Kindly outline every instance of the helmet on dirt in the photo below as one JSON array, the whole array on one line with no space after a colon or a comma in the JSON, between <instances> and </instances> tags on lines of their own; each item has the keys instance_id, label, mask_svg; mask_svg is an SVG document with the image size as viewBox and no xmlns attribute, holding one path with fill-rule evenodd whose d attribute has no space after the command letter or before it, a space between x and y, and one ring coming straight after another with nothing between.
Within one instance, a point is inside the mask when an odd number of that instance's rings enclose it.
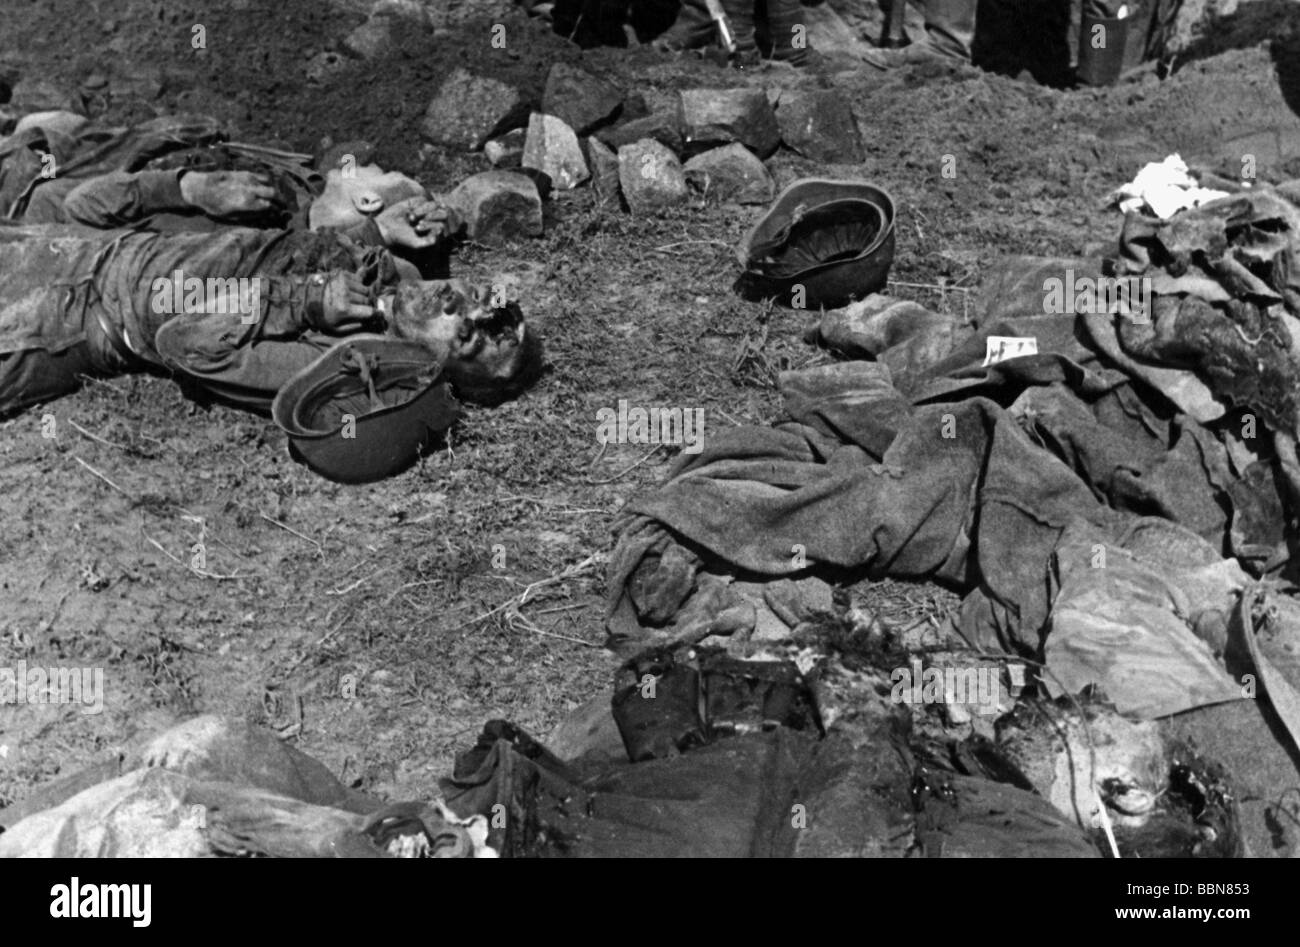
<instances>
[{"instance_id":1,"label":"helmet on dirt","mask_svg":"<svg viewBox=\"0 0 1300 947\"><path fill-rule=\"evenodd\" d=\"M340 342L294 376L277 394L271 407L274 422L289 435L292 455L325 478L347 484L369 483L397 473L412 464L435 435L451 426L459 415L459 407L450 393L440 365L427 348L419 344L376 335L357 335Z\"/></svg>"},{"instance_id":2,"label":"helmet on dirt","mask_svg":"<svg viewBox=\"0 0 1300 947\"><path fill-rule=\"evenodd\" d=\"M886 191L862 181L809 178L797 180L782 191L741 242L737 252L744 271L736 283L735 291L749 300L776 299L783 304L812 308L838 308L884 287L893 258L895 212L893 199Z\"/></svg>"}]
</instances>

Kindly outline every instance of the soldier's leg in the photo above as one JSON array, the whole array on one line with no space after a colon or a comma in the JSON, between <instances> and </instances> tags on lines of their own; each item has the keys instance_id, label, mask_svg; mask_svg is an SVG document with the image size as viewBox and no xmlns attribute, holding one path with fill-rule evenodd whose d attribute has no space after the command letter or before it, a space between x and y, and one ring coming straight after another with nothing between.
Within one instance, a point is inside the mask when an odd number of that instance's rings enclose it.
<instances>
[{"instance_id":1,"label":"soldier's leg","mask_svg":"<svg viewBox=\"0 0 1300 947\"><path fill-rule=\"evenodd\" d=\"M722 5L732 28L736 45L735 59L737 64L744 65L756 63L759 58L756 34L755 0L722 0Z\"/></svg>"},{"instance_id":2,"label":"soldier's leg","mask_svg":"<svg viewBox=\"0 0 1300 947\"><path fill-rule=\"evenodd\" d=\"M17 414L32 406L75 392L82 386L82 376L98 374L86 342L80 343L56 353L36 349L0 355L0 418L6 418Z\"/></svg>"},{"instance_id":3,"label":"soldier's leg","mask_svg":"<svg viewBox=\"0 0 1300 947\"><path fill-rule=\"evenodd\" d=\"M925 6L926 28L929 44L940 54L969 61L975 34L977 0L926 0Z\"/></svg>"},{"instance_id":4,"label":"soldier's leg","mask_svg":"<svg viewBox=\"0 0 1300 947\"><path fill-rule=\"evenodd\" d=\"M668 51L675 51L705 47L715 42L717 38L715 26L708 13L704 0L684 0L677 18L669 29L654 41L655 46Z\"/></svg>"},{"instance_id":5,"label":"soldier's leg","mask_svg":"<svg viewBox=\"0 0 1300 947\"><path fill-rule=\"evenodd\" d=\"M767 0L766 6L768 26L772 47L772 58L798 66L802 66L809 61L809 48L806 35L806 24L802 5L799 0Z\"/></svg>"},{"instance_id":6,"label":"soldier's leg","mask_svg":"<svg viewBox=\"0 0 1300 947\"><path fill-rule=\"evenodd\" d=\"M73 343L56 346L57 351L35 348L0 354L0 418L13 416L32 406L75 392L81 387L85 376L110 377L133 370L139 363L127 358L117 350L96 317L94 309L88 309L83 327Z\"/></svg>"},{"instance_id":7,"label":"soldier's leg","mask_svg":"<svg viewBox=\"0 0 1300 947\"><path fill-rule=\"evenodd\" d=\"M865 57L872 63L882 68L934 59L949 59L970 62L975 37L978 0L924 0L925 34L904 47L873 50Z\"/></svg>"}]
</instances>

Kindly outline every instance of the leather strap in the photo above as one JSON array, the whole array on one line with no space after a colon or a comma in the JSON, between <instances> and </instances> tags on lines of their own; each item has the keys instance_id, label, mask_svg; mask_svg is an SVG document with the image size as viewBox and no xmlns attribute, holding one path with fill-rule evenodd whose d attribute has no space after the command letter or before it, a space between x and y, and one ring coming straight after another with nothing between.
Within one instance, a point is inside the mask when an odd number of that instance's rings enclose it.
<instances>
[{"instance_id":1,"label":"leather strap","mask_svg":"<svg viewBox=\"0 0 1300 947\"><path fill-rule=\"evenodd\" d=\"M305 317L310 327L325 332L324 319L324 299L327 283L327 277L322 274L315 274L308 278L306 283L304 303Z\"/></svg>"}]
</instances>

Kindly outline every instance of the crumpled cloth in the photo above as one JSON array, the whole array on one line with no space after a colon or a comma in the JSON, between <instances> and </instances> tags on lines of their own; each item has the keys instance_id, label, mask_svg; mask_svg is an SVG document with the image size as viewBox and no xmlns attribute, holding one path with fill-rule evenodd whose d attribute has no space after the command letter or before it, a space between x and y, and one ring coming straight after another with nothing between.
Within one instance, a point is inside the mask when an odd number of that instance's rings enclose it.
<instances>
[{"instance_id":1,"label":"crumpled cloth","mask_svg":"<svg viewBox=\"0 0 1300 947\"><path fill-rule=\"evenodd\" d=\"M342 786L322 763L248 723L209 715L191 719L152 738L136 748L47 785L17 805L0 810L0 857L206 857L215 855L252 854L277 857L381 857L398 854L402 841L426 833L439 857L493 857L486 847L486 820L460 818L441 804L403 803L388 805Z\"/></svg>"},{"instance_id":2,"label":"crumpled cloth","mask_svg":"<svg viewBox=\"0 0 1300 947\"><path fill-rule=\"evenodd\" d=\"M1141 518L1113 545L1097 541L1086 528L1067 529L1053 556L1052 583L1057 587L1043 657L1052 673L1043 680L1050 697L1078 693L1089 685L1100 685L1120 713L1142 719L1158 718L1205 705L1242 698L1241 684L1229 674L1206 640L1225 639L1228 619L1248 578L1235 561L1220 558L1211 546L1173 524L1157 518Z\"/></svg>"},{"instance_id":3,"label":"crumpled cloth","mask_svg":"<svg viewBox=\"0 0 1300 947\"><path fill-rule=\"evenodd\" d=\"M442 785L439 801L381 804L346 791L317 763L263 731L215 717L200 717L153 738L144 748L50 785L32 797L0 835L0 857L199 857L236 854L281 857L497 857L847 857L1096 856L1089 835L1039 795L992 780L1006 777L941 761L941 770L917 770L903 720L879 706L848 728L818 732L784 726L714 734L704 745L636 763L585 754L565 763L513 723L491 720ZM672 701L663 693L647 703L652 714ZM432 836L431 848L420 851L420 833ZM923 797L916 781L922 774L929 793Z\"/></svg>"},{"instance_id":4,"label":"crumpled cloth","mask_svg":"<svg viewBox=\"0 0 1300 947\"><path fill-rule=\"evenodd\" d=\"M616 641L639 638L647 631L624 587L675 541L741 571L776 577L819 566L859 569L874 577L930 578L985 600L977 625L963 629L975 641L1035 652L1049 611L1047 563L1065 527L1077 516L1114 538L1132 515L1163 515L1222 546L1228 531L1228 488L1237 478L1219 441L1105 363L1079 339L1089 334L1072 316L1035 316L1000 320L983 326L903 396L884 362L855 361L784 374L781 380L788 420L769 428L745 427L716 432L700 454L680 461L664 486L627 504L610 570L608 630ZM984 340L989 335L1037 335L1040 353L984 367Z\"/></svg>"},{"instance_id":5,"label":"crumpled cloth","mask_svg":"<svg viewBox=\"0 0 1300 947\"><path fill-rule=\"evenodd\" d=\"M931 780L915 794L920 803L916 832L924 857L977 858L1098 858L1100 854L1085 834L1043 797L1011 785L959 775L945 774Z\"/></svg>"},{"instance_id":6,"label":"crumpled cloth","mask_svg":"<svg viewBox=\"0 0 1300 947\"><path fill-rule=\"evenodd\" d=\"M1283 184L1275 189L1258 189L1229 196L1181 214L1162 224L1129 214L1122 230L1117 267L1122 276L1149 279L1156 297L1153 320L1145 324L1127 322L1119 327L1119 345L1135 363L1190 369L1229 407L1252 411L1272 429L1295 433L1300 385L1300 272L1296 258L1300 208L1284 195L1295 191Z\"/></svg>"},{"instance_id":7,"label":"crumpled cloth","mask_svg":"<svg viewBox=\"0 0 1300 947\"><path fill-rule=\"evenodd\" d=\"M1126 535L1147 517L1169 520L1218 561L1234 556L1247 574L1286 565L1289 553L1278 515L1287 508L1286 461L1275 435L1295 434L1300 342L1294 260L1300 212L1290 199L1298 190L1282 186L1228 196L1160 223L1129 215L1115 260L1103 261L1018 258L988 277L974 327L881 296L823 316L816 336L822 343L861 359L781 375L784 416L772 427L741 427L715 433L699 455L680 458L661 488L631 499L616 526L619 536L608 572L607 631L615 648L671 630L671 618L640 613L626 586L654 590L665 554L681 545L705 567L772 577L830 568L878 577L932 579L966 595L956 626L975 645L1039 654L1053 632L1053 607L1064 586L1076 603L1097 592L1121 612L1123 580L1108 573L1091 592L1061 571L1067 527L1099 549L1122 550ZM1157 561L1143 580L1153 608L1163 610L1164 639L1141 646L1171 661L1162 671L1170 685L1144 696L1138 683L1122 681L1092 626L1071 640L1063 631L1053 654L1076 661L1074 683L1099 682L1133 714L1146 717L1242 696L1199 636L1207 632L1173 589L1187 577L1173 563ZM1068 271L1083 277L1150 279L1155 285L1149 319L1109 310L1084 293L1064 312L1045 312L1045 281ZM990 335L1034 339L1036 353L984 365ZM1189 701L1175 696L1178 675L1191 670L1201 675ZM1239 577L1224 594L1239 595Z\"/></svg>"},{"instance_id":8,"label":"crumpled cloth","mask_svg":"<svg viewBox=\"0 0 1300 947\"><path fill-rule=\"evenodd\" d=\"M1039 795L987 779L940 772L929 777L939 796L920 805L911 762L895 747L888 724L851 736L833 730L822 740L784 727L725 738L668 758L574 770L559 762L514 726L495 720L484 729L475 748L458 758L455 775L441 784L448 803L461 812L489 815L496 807L509 814L490 841L506 855L561 857L971 857L1097 857L1097 850L1086 833Z\"/></svg>"},{"instance_id":9,"label":"crumpled cloth","mask_svg":"<svg viewBox=\"0 0 1300 947\"><path fill-rule=\"evenodd\" d=\"M621 594L628 578L664 529L741 570L774 576L797 573L807 564L862 568L871 575L933 579L967 590L977 588L998 607L994 629L1033 648L1047 609L1043 566L1069 520L1080 514L1103 526L1116 520L1065 464L1035 446L1006 411L986 398L907 409L888 384L884 368L870 362L838 366L841 388L816 396L799 376L782 379L808 424L791 423L772 428L741 428L715 434L701 454L682 465L663 489L630 502L625 530L613 556L608 584L618 596L612 603L609 631L636 638L639 629L630 599ZM852 432L853 440L845 442L818 428ZM875 402L885 402L881 412L858 410ZM855 384L855 375L876 376ZM901 425L890 427L890 412Z\"/></svg>"}]
</instances>

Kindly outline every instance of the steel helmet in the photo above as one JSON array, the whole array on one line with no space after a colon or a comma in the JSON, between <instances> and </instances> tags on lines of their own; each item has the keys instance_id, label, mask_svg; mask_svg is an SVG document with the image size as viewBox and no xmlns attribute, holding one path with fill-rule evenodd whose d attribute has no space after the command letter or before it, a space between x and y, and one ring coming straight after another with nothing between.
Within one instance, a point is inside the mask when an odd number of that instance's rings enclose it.
<instances>
[{"instance_id":1,"label":"steel helmet","mask_svg":"<svg viewBox=\"0 0 1300 947\"><path fill-rule=\"evenodd\" d=\"M272 401L272 418L289 436L292 455L329 480L351 484L373 482L394 474L411 465L435 435L451 426L460 412L433 353L420 344L378 335L358 335L342 340L289 380Z\"/></svg>"},{"instance_id":2,"label":"steel helmet","mask_svg":"<svg viewBox=\"0 0 1300 947\"><path fill-rule=\"evenodd\" d=\"M748 300L775 298L786 306L797 300L796 286L803 286L802 305L811 308L838 308L884 287L894 254L895 207L891 196L884 190L862 181L809 178L795 181L783 190L742 240L737 253L744 270L734 289Z\"/></svg>"}]
</instances>

